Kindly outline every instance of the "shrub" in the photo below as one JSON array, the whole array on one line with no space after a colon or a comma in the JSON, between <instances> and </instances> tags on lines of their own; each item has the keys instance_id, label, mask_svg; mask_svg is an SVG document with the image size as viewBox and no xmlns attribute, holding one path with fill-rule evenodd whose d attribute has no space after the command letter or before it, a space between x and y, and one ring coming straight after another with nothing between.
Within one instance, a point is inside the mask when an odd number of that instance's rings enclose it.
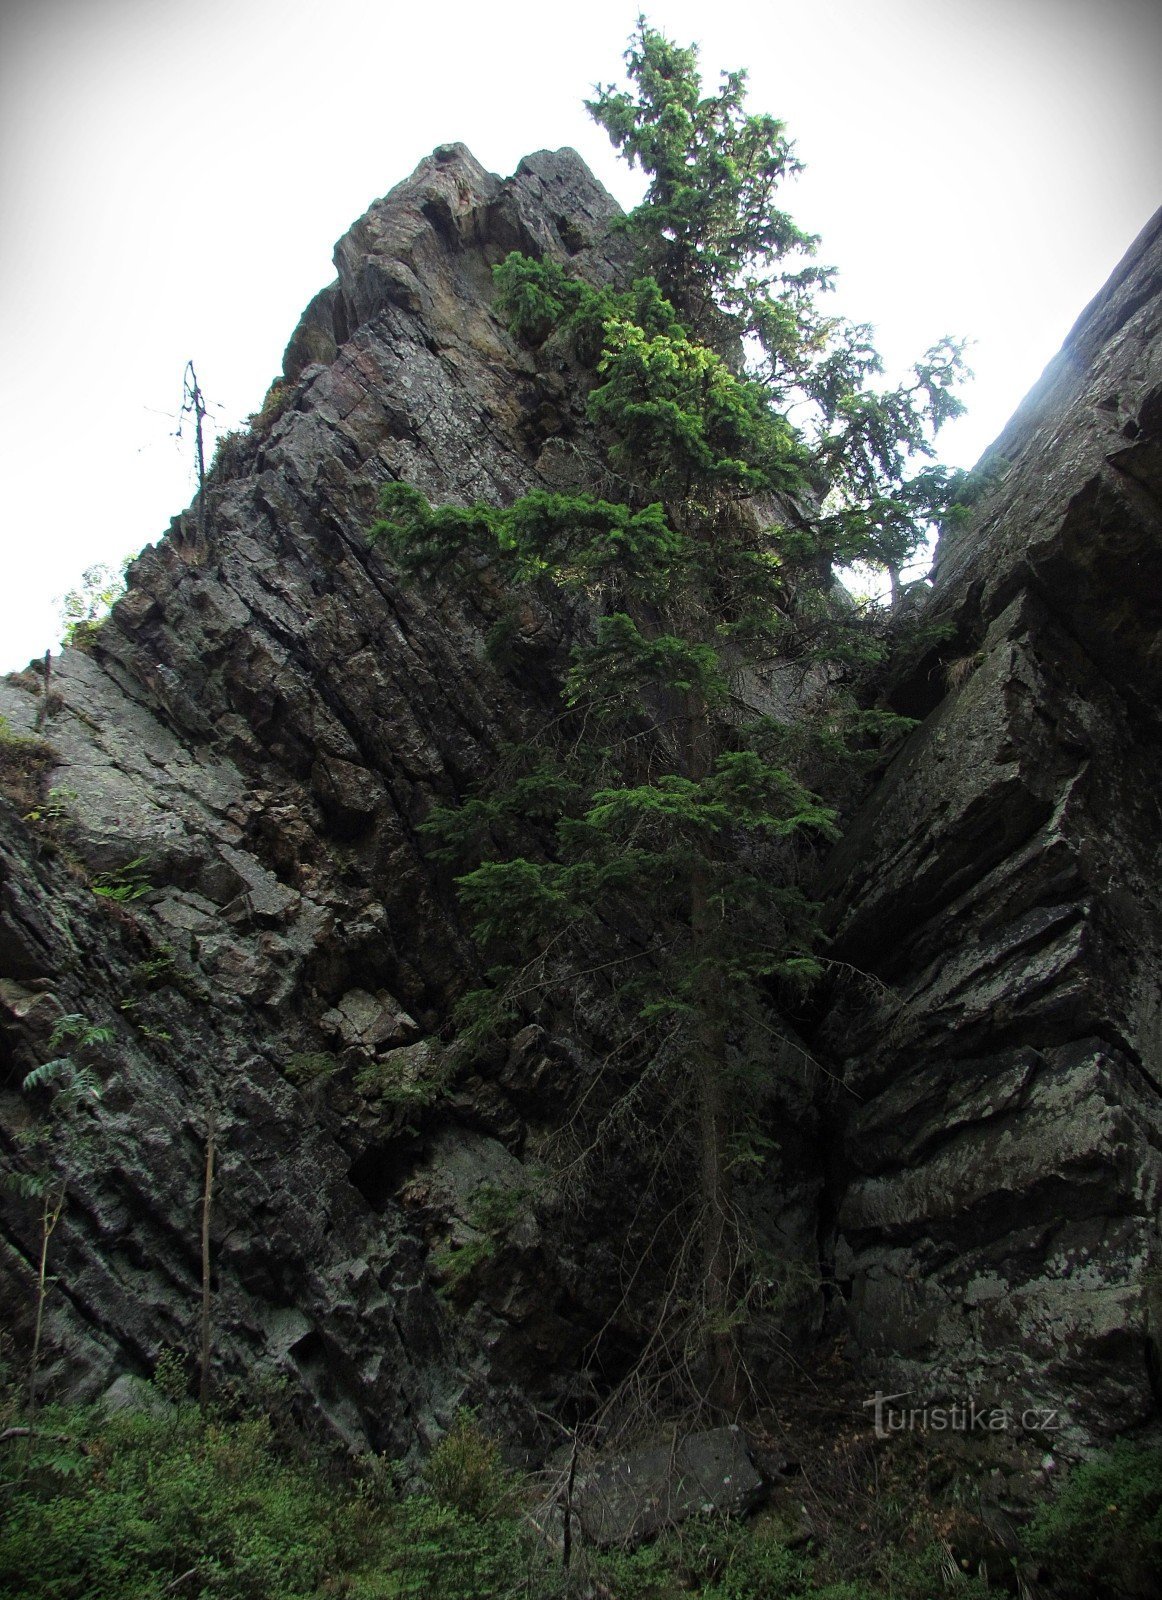
<instances>
[{"instance_id":1,"label":"shrub","mask_svg":"<svg viewBox=\"0 0 1162 1600\"><path fill-rule=\"evenodd\" d=\"M247 449L248 435L239 429L222 433L217 437L209 473L218 477L229 476L236 472L244 461Z\"/></svg>"},{"instance_id":2,"label":"shrub","mask_svg":"<svg viewBox=\"0 0 1162 1600\"><path fill-rule=\"evenodd\" d=\"M384 1563L387 1586L367 1592L369 1597L413 1597L418 1600L490 1600L519 1594L548 1597L555 1589L535 1583L535 1568L547 1566L546 1558L514 1518L502 1517L483 1521L427 1497L415 1496L403 1502L391 1518L392 1538Z\"/></svg>"},{"instance_id":3,"label":"shrub","mask_svg":"<svg viewBox=\"0 0 1162 1600\"><path fill-rule=\"evenodd\" d=\"M1027 1535L1028 1551L1048 1568L1063 1600L1117 1600L1158 1595L1158 1575L1162 1570L1162 1451L1124 1442L1074 1468L1055 1501L1038 1509Z\"/></svg>"},{"instance_id":4,"label":"shrub","mask_svg":"<svg viewBox=\"0 0 1162 1600\"><path fill-rule=\"evenodd\" d=\"M47 1447L39 1447L30 1469L21 1452L10 1453L3 1461L7 1531L0 1543L0 1591L40 1600L154 1600L176 1593L212 1593L223 1600L260 1600L275 1593L283 1600L307 1600L345 1554L335 1505L319 1473L275 1459L268 1422L262 1419L229 1424L203 1420L195 1407L181 1405L164 1414L119 1414L102 1423L92 1413L44 1417L45 1434L61 1432Z\"/></svg>"},{"instance_id":5,"label":"shrub","mask_svg":"<svg viewBox=\"0 0 1162 1600\"><path fill-rule=\"evenodd\" d=\"M259 410L248 417L249 427L255 432L266 432L280 416L287 410L294 397L295 390L281 378L275 378L270 385Z\"/></svg>"},{"instance_id":6,"label":"shrub","mask_svg":"<svg viewBox=\"0 0 1162 1600\"><path fill-rule=\"evenodd\" d=\"M482 1521L508 1513L514 1509L519 1491L518 1481L502 1462L499 1446L483 1430L472 1409L462 1408L457 1415L456 1422L432 1450L424 1469L424 1478L437 1504Z\"/></svg>"},{"instance_id":7,"label":"shrub","mask_svg":"<svg viewBox=\"0 0 1162 1600\"><path fill-rule=\"evenodd\" d=\"M691 1521L682 1528L677 1540L680 1548L680 1568L686 1584L717 1600L765 1600L765 1596L796 1594L805 1578L803 1560L775 1537L757 1536L746 1523L706 1518Z\"/></svg>"}]
</instances>

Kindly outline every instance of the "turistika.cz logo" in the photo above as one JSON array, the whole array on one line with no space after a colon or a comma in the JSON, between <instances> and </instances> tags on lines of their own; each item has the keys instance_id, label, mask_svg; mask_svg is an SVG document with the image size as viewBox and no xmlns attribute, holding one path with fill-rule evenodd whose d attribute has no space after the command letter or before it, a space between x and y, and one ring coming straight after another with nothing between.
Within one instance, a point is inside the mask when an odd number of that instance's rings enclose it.
<instances>
[{"instance_id":1,"label":"turistika.cz logo","mask_svg":"<svg viewBox=\"0 0 1162 1600\"><path fill-rule=\"evenodd\" d=\"M878 1390L863 1405L874 1409L874 1429L876 1437L885 1438L899 1432L981 1432L996 1433L1015 1430L1033 1432L1053 1432L1063 1427L1059 1411L1050 1407L1026 1406L1019 1409L1006 1405L980 1405L971 1397L941 1405L898 1407L891 1403L907 1399L908 1391L890 1394Z\"/></svg>"}]
</instances>

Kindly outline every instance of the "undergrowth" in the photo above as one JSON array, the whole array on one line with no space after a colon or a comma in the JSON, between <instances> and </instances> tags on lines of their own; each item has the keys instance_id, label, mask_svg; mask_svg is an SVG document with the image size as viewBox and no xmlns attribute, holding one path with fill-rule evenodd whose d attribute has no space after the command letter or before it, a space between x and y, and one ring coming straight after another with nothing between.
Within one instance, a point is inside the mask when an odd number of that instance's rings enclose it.
<instances>
[{"instance_id":1,"label":"undergrowth","mask_svg":"<svg viewBox=\"0 0 1162 1600\"><path fill-rule=\"evenodd\" d=\"M940 1514L917 1500L889 1505L861 1549L820 1533L792 1532L771 1509L747 1523L700 1517L636 1550L600 1553L576 1547L567 1573L557 1546L542 1535L543 1495L535 1483L504 1468L500 1448L465 1410L427 1459L420 1493L402 1493L396 1469L375 1458L338 1463L262 1415L203 1414L161 1370L141 1409L105 1415L99 1408L45 1407L31 1436L22 1431L12 1401L0 1410L0 1593L15 1600L162 1600L173 1595L235 1600L662 1600L945 1600L980 1600L1005 1593L1129 1600L1155 1595L1162 1550L1162 1466L1157 1455L1125 1445L1075 1470L1059 1497L1036 1514L1021 1562L1037 1586L1025 1588L1016 1569L969 1575L955 1562Z\"/></svg>"},{"instance_id":2,"label":"undergrowth","mask_svg":"<svg viewBox=\"0 0 1162 1600\"><path fill-rule=\"evenodd\" d=\"M1075 1468L1057 1499L1038 1508L1026 1539L1030 1554L1047 1568L1062 1600L1119 1600L1122 1596L1153 1597L1162 1594L1162 1453L1124 1442Z\"/></svg>"}]
</instances>

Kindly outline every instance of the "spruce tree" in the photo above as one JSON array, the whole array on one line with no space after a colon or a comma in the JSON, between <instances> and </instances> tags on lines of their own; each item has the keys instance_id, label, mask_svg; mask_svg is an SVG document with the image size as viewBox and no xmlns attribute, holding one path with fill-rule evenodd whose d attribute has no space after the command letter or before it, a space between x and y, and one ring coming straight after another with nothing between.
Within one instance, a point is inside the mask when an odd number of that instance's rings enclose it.
<instances>
[{"instance_id":1,"label":"spruce tree","mask_svg":"<svg viewBox=\"0 0 1162 1600\"><path fill-rule=\"evenodd\" d=\"M880 392L870 384L880 367L867 331L824 313L831 272L814 264L815 242L774 205L779 188L799 167L780 122L745 112L745 74L726 74L717 95L703 95L695 50L678 48L641 20L626 57L629 89L604 88L588 106L620 151L648 175L646 198L624 221L635 248L638 277L617 289L592 287L555 264L514 254L497 270L500 304L514 331L532 345L563 334L592 374L587 404L617 497L536 492L509 506L434 507L411 485L386 485L373 535L402 567L435 584L471 587L486 569L514 598L530 592L584 619L559 675L559 706L542 737L510 753L493 780L429 822L434 853L456 864L462 906L482 951L487 977L460 1009L463 1039L514 1026L561 996L578 972L601 973L617 1010L635 1085L689 1106L698 1191L696 1269L687 1275L684 1322L672 1339L715 1408L734 1411L741 1396L736 1330L751 1291L730 1173L754 1139L747 1117L781 999L819 974L817 912L802 887L805 855L837 831L833 807L806 786L792 756L800 729L754 710L754 687L771 662L808 661L822 690L821 736L837 747L866 741L878 716L842 693L847 664L877 647L872 631L833 592L832 565L863 561L897 573L918 544L949 486L939 471L908 472L942 421L955 413L960 351L948 341L928 354L905 384ZM507 643L503 618L490 643L500 659Z\"/></svg>"}]
</instances>

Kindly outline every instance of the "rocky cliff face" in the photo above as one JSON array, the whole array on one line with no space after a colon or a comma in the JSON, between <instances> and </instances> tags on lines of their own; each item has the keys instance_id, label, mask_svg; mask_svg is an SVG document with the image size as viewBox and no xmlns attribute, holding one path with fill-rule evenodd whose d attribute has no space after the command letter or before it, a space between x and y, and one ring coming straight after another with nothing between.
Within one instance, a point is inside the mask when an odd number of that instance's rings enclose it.
<instances>
[{"instance_id":1,"label":"rocky cliff face","mask_svg":"<svg viewBox=\"0 0 1162 1600\"><path fill-rule=\"evenodd\" d=\"M527 1177L559 1119L563 1086L594 1070L600 1021L529 1030L451 1081L438 1039L472 963L448 888L425 859L415 831L434 799L460 791L536 713L556 619L530 611L521 621L522 682L493 670L482 653L490 600L450 601L403 586L365 541L380 483L401 476L437 499L506 501L534 487L591 480L581 383L561 350L523 350L493 315L490 267L513 248L550 255L604 281L623 266L612 201L570 151L533 156L502 182L457 145L440 149L339 241L336 282L310 304L286 351L286 385L251 432L221 450L200 518L188 513L133 566L129 590L87 653L65 650L46 684L25 673L0 684L9 742L0 752L0 1134L8 1160L24 1166L22 1075L46 1057L55 1018L74 1012L115 1032L92 1056L104 1083L101 1111L54 1243L50 1376L89 1394L196 1343L205 1132L216 1121L219 1158L214 1214L215 1354L226 1375L277 1374L346 1437L400 1454L425 1440L462 1398L484 1400L529 1433L533 1408L567 1397L588 1340L618 1306L618 1263L637 1225L616 1174L587 1216L524 1205ZM829 869L839 959L872 976L838 993L813 1045L839 1066L848 1087L837 1097L788 1080L795 1123L769 1198L789 1248L819 1286L796 1311L796 1337L841 1323L880 1387L1019 1386L1098 1432L1148 1411L1146 1306L1157 1208L1159 1118L1157 623L1160 262L1158 228L1136 247L997 448L1009 465L971 527L944 546L929 611L953 624L956 643L916 664L893 689L900 707L925 718L858 815ZM37 1219L24 1203L3 1199L0 1285L27 1324ZM458 1287L445 1266L457 1245L493 1249L477 1200L507 1194L513 1226L493 1267ZM116 898L142 872L149 891Z\"/></svg>"},{"instance_id":2,"label":"rocky cliff face","mask_svg":"<svg viewBox=\"0 0 1162 1600\"><path fill-rule=\"evenodd\" d=\"M1162 581L1162 212L1143 232L982 465L994 481L968 527L942 539L925 619L950 625L952 640L919 661L894 691L898 708L926 716L852 824L829 867L839 956L891 985L879 997L868 984L821 1029L851 1089L833 1176L833 1260L854 1341L883 1388L986 1394L1058 1409L1081 1431L1123 1426L1146 1417L1157 1402L1160 1183L1162 1179L1162 935L1159 687Z\"/></svg>"}]
</instances>

